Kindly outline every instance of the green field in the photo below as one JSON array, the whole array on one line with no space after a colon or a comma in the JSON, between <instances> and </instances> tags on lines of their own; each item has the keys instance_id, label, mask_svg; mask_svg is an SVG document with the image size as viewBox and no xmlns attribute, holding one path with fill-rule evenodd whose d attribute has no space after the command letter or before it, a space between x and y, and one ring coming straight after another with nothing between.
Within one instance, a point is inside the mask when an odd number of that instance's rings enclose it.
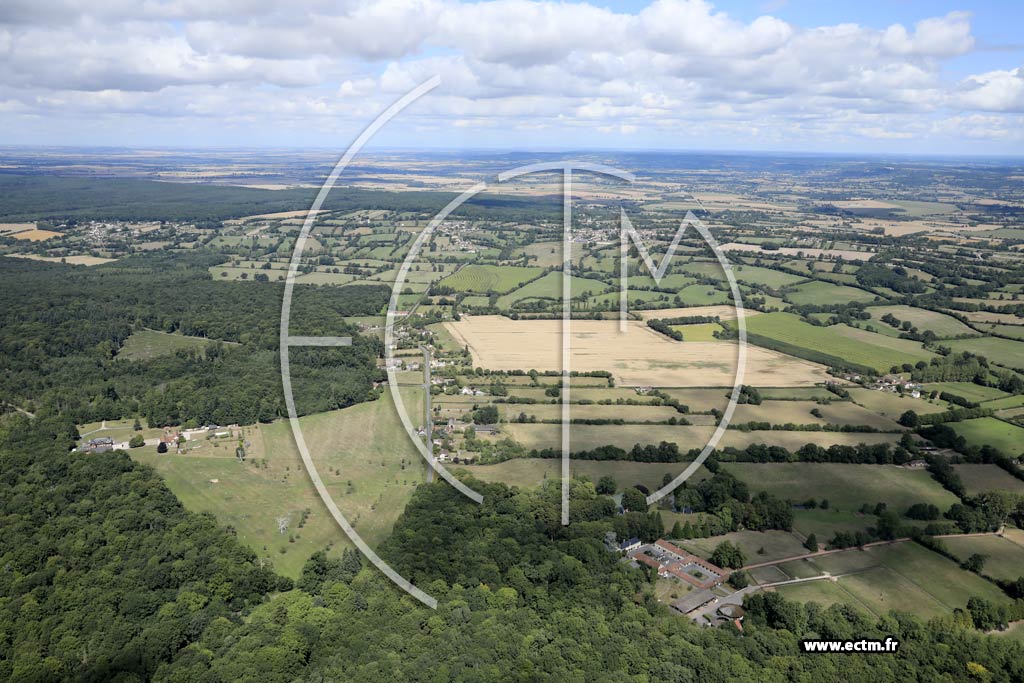
<instances>
[{"instance_id":1,"label":"green field","mask_svg":"<svg viewBox=\"0 0 1024 683\"><path fill-rule=\"evenodd\" d=\"M800 555L808 552L800 539L790 532L773 530L763 532L739 531L713 537L679 541L679 546L707 560L721 542L728 541L739 547L745 555L747 564L752 564L771 561Z\"/></svg>"},{"instance_id":2,"label":"green field","mask_svg":"<svg viewBox=\"0 0 1024 683\"><path fill-rule=\"evenodd\" d=\"M955 351L967 351L985 357L994 363L1007 367L1024 369L1024 342L992 337L981 337L983 338L955 340L944 343Z\"/></svg>"},{"instance_id":3,"label":"green field","mask_svg":"<svg viewBox=\"0 0 1024 683\"><path fill-rule=\"evenodd\" d=\"M159 332L154 330L145 329L133 333L126 339L121 349L117 354L117 358L125 360L148 360L156 357L172 355L179 350L197 349L202 350L208 344L215 340L205 338Z\"/></svg>"},{"instance_id":4,"label":"green field","mask_svg":"<svg viewBox=\"0 0 1024 683\"><path fill-rule=\"evenodd\" d=\"M927 391L936 390L942 392L947 392L978 403L1007 397L1009 395L997 388L978 385L971 382L943 382L939 383L930 383L923 386Z\"/></svg>"},{"instance_id":5,"label":"green field","mask_svg":"<svg viewBox=\"0 0 1024 683\"><path fill-rule=\"evenodd\" d=\"M571 425L571 447L573 451L589 450L606 445L615 445L627 450L636 444L656 444L662 441L677 442L683 450L702 447L714 431L714 426L700 426L644 425L627 424L623 425ZM729 429L722 438L720 447L744 448L752 444L772 444L795 450L809 443L825 446L836 444L855 445L859 443L897 443L900 436L894 433L859 433L820 431L744 431ZM557 448L560 442L560 424L501 424L502 431L528 449L543 448Z\"/></svg>"},{"instance_id":6,"label":"green field","mask_svg":"<svg viewBox=\"0 0 1024 683\"><path fill-rule=\"evenodd\" d=\"M441 281L442 285L451 287L456 291L483 293L495 292L500 293L506 293L543 274L543 269L535 267L528 267L485 265L478 265L474 264L466 266L456 273Z\"/></svg>"},{"instance_id":7,"label":"green field","mask_svg":"<svg viewBox=\"0 0 1024 683\"><path fill-rule=\"evenodd\" d=\"M646 463L619 461L597 461L575 460L571 462L571 474L575 477L586 476L596 483L602 476L609 475L615 479L620 491L625 487L640 483L653 492L660 488L665 474L670 474L674 477L682 471L684 465L677 463ZM491 482L499 482L524 488L540 486L547 479L559 480L561 463L559 459L518 458L491 465L461 465L452 469L464 469L480 480ZM701 468L688 481L697 483L709 474ZM666 524L671 528L671 521Z\"/></svg>"},{"instance_id":8,"label":"green field","mask_svg":"<svg viewBox=\"0 0 1024 683\"><path fill-rule=\"evenodd\" d=\"M683 341L715 341L715 333L720 332L724 329L719 323L699 323L701 324L673 325L671 328L683 334Z\"/></svg>"},{"instance_id":9,"label":"green field","mask_svg":"<svg viewBox=\"0 0 1024 683\"><path fill-rule=\"evenodd\" d=\"M901 321L908 321L921 332L929 330L941 338L946 338L964 335L978 335L976 331L951 316L925 309L908 306L899 305L895 306L884 306L870 307L866 309L871 315L877 329L889 334L897 335L901 332L881 321L882 316L890 314Z\"/></svg>"},{"instance_id":10,"label":"green field","mask_svg":"<svg viewBox=\"0 0 1024 683\"><path fill-rule=\"evenodd\" d=\"M829 305L871 301L875 299L875 295L860 289L843 285L837 285L816 280L795 287L786 293L785 299L791 303L798 305L810 304L815 305Z\"/></svg>"},{"instance_id":11,"label":"green field","mask_svg":"<svg viewBox=\"0 0 1024 683\"><path fill-rule=\"evenodd\" d=\"M760 405L746 404L737 405L733 418L733 424L740 424L751 421L758 422L768 422L776 425L791 424L807 424L866 425L885 431L891 431L900 429L894 420L877 414L850 401L839 401L828 404L821 404L811 401L763 401ZM822 417L817 417L811 414L812 410L819 412Z\"/></svg>"},{"instance_id":12,"label":"green field","mask_svg":"<svg viewBox=\"0 0 1024 683\"><path fill-rule=\"evenodd\" d=\"M736 278L740 283L759 284L776 289L796 284L807 279L802 277L776 270L754 266L744 265L737 265L732 269Z\"/></svg>"},{"instance_id":13,"label":"green field","mask_svg":"<svg viewBox=\"0 0 1024 683\"><path fill-rule=\"evenodd\" d=\"M1005 454L1014 458L1024 452L1024 428L1003 421L993 417L984 417L960 422L950 423L950 426L970 444L977 446L987 445L997 448Z\"/></svg>"},{"instance_id":14,"label":"green field","mask_svg":"<svg viewBox=\"0 0 1024 683\"><path fill-rule=\"evenodd\" d=\"M698 284L693 284L680 289L678 296L683 306L697 306L717 304L725 304L731 301L729 293L711 286Z\"/></svg>"},{"instance_id":15,"label":"green field","mask_svg":"<svg viewBox=\"0 0 1024 683\"><path fill-rule=\"evenodd\" d=\"M563 280L561 271L552 271L498 299L498 307L506 308L521 300L538 298L553 299L561 301ZM569 278L573 298L586 294L593 295L601 294L610 287L603 281L573 276Z\"/></svg>"},{"instance_id":16,"label":"green field","mask_svg":"<svg viewBox=\"0 0 1024 683\"><path fill-rule=\"evenodd\" d=\"M724 468L745 482L755 491L764 490L781 498L801 501L811 498L827 498L832 508L839 508L843 511L854 511L866 502L872 505L884 501L890 509L902 512L912 504L917 502L932 503L944 510L957 501L956 497L944 489L932 479L928 472L889 465L838 464L832 463L730 463L723 463Z\"/></svg>"},{"instance_id":17,"label":"green field","mask_svg":"<svg viewBox=\"0 0 1024 683\"><path fill-rule=\"evenodd\" d=\"M992 464L955 464L953 466L963 483L968 494L973 495L984 491L1003 490L1021 494L1024 494L1024 481L1020 480L996 465Z\"/></svg>"},{"instance_id":18,"label":"green field","mask_svg":"<svg viewBox=\"0 0 1024 683\"><path fill-rule=\"evenodd\" d=\"M805 322L796 315L788 313L769 313L750 317L746 322L749 338L751 342L804 358L821 362L849 363L872 368L879 372L888 372L891 366L930 360L932 354L924 350L920 344L909 340L897 339L841 325L818 327Z\"/></svg>"},{"instance_id":19,"label":"green field","mask_svg":"<svg viewBox=\"0 0 1024 683\"><path fill-rule=\"evenodd\" d=\"M956 563L913 542L903 542L861 550L854 549L813 559L807 563L840 578L836 581L824 580L778 587L778 591L787 598L830 604L838 602L853 605L878 617L893 610L913 613L924 618L949 614L956 608L963 608L970 597L977 596L1002 604L1008 600L1000 589L982 578L961 569ZM810 573L810 567L800 568L803 574ZM794 563L781 566L784 570Z\"/></svg>"},{"instance_id":20,"label":"green field","mask_svg":"<svg viewBox=\"0 0 1024 683\"><path fill-rule=\"evenodd\" d=\"M942 539L943 545L962 562L974 553L987 556L982 571L985 575L1008 581L1015 581L1024 575L1024 546L1008 538L993 535L989 536L954 537ZM1012 529L1009 531L1021 534L1018 530Z\"/></svg>"},{"instance_id":21,"label":"green field","mask_svg":"<svg viewBox=\"0 0 1024 683\"><path fill-rule=\"evenodd\" d=\"M235 442L205 441L187 455L158 455L152 447L131 450L132 458L154 466L181 502L192 511L213 513L221 524L233 526L240 540L272 563L276 571L295 578L310 554L331 545L336 554L348 541L322 504L302 464L287 420L270 424L243 428L249 454L245 463L239 463L234 456ZM301 418L303 433L319 472L337 504L363 538L373 547L387 536L423 475L422 459L407 438L389 396L377 401ZM409 389L402 392L411 410L422 400L420 391ZM277 518L288 516L290 528L284 535L278 532ZM305 509L311 510L303 528L297 526ZM372 440L364 437L369 433L376 435Z\"/></svg>"},{"instance_id":22,"label":"green field","mask_svg":"<svg viewBox=\"0 0 1024 683\"><path fill-rule=\"evenodd\" d=\"M864 388L851 388L849 391L853 401L869 410L896 420L904 411L913 410L919 414L926 414L947 411L947 403L940 401L932 401L920 399L914 399L908 395L902 395L895 393Z\"/></svg>"}]
</instances>

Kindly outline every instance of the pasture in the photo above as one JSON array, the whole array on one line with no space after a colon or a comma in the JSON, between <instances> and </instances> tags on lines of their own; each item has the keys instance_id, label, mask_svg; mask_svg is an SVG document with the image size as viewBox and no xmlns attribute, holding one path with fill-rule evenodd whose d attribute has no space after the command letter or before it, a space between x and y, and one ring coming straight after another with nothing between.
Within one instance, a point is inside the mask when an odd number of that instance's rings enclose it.
<instances>
[{"instance_id":1,"label":"pasture","mask_svg":"<svg viewBox=\"0 0 1024 683\"><path fill-rule=\"evenodd\" d=\"M950 614L955 608L964 608L969 597L976 596L998 603L1005 603L1007 599L1000 589L987 581L960 568L956 563L913 542L903 542L860 550L854 549L809 560L801 571L808 574L814 567L837 578L778 587L780 594L792 599L818 602L824 605L838 602L852 605L880 617L891 610L906 612L925 618ZM784 571L794 563L782 565Z\"/></svg>"},{"instance_id":2,"label":"pasture","mask_svg":"<svg viewBox=\"0 0 1024 683\"><path fill-rule=\"evenodd\" d=\"M661 487L664 474L678 475L686 465L678 463L646 463L619 461L600 461L572 460L571 473L573 477L585 476L595 483L603 476L612 476L617 482L619 491L626 487L641 484L654 491ZM524 488L540 486L546 479L560 480L561 463L559 459L518 458L491 465L465 465L453 466L452 470L464 469L482 481L503 483ZM707 471L700 467L688 481L696 482L708 477Z\"/></svg>"},{"instance_id":3,"label":"pasture","mask_svg":"<svg viewBox=\"0 0 1024 683\"><path fill-rule=\"evenodd\" d=\"M957 501L956 497L944 489L924 470L914 470L892 465L843 464L835 463L729 463L722 463L725 469L747 483L753 491L764 490L780 498L798 501L826 498L830 501L830 507L848 511L857 510L864 502L873 505L878 502L885 502L889 509L902 513L911 505L918 502L931 503L944 510Z\"/></svg>"},{"instance_id":4,"label":"pasture","mask_svg":"<svg viewBox=\"0 0 1024 683\"><path fill-rule=\"evenodd\" d=\"M919 399L914 399L907 395L864 388L849 388L853 402L875 413L895 420L907 410L913 410L919 414L927 414L946 411L948 405L944 402Z\"/></svg>"},{"instance_id":5,"label":"pasture","mask_svg":"<svg viewBox=\"0 0 1024 683\"><path fill-rule=\"evenodd\" d=\"M243 438L248 442L246 462L238 462L234 454L235 442L202 441L186 455L158 455L152 447L131 450L129 455L156 468L179 499L192 511L213 513L221 524L234 526L239 539L282 574L296 578L309 555L330 545L334 555L349 544L346 538L322 504L302 464L287 420L243 428ZM388 394L378 400L339 410L300 418L304 435L318 469L339 508L372 547L386 537L423 475L422 459L407 438ZM402 389L411 411L422 399L422 393L412 389ZM278 531L278 518L287 518L290 526L284 535ZM297 527L306 509L309 513L302 528ZM365 439L367 432L375 435L375 439Z\"/></svg>"},{"instance_id":6,"label":"pasture","mask_svg":"<svg viewBox=\"0 0 1024 683\"><path fill-rule=\"evenodd\" d=\"M1024 453L1024 428L1003 421L993 417L985 417L957 422L949 423L952 428L970 444L977 446L989 445L1012 457L1016 457Z\"/></svg>"},{"instance_id":7,"label":"pasture","mask_svg":"<svg viewBox=\"0 0 1024 683\"><path fill-rule=\"evenodd\" d=\"M535 267L525 267L470 264L466 266L454 274L442 280L441 284L461 292L487 293L491 292L506 293L543 274L543 269Z\"/></svg>"},{"instance_id":8,"label":"pasture","mask_svg":"<svg viewBox=\"0 0 1024 683\"><path fill-rule=\"evenodd\" d=\"M699 324L673 325L672 329L678 331L683 335L683 341L691 342L694 341L706 341L708 342L716 340L715 334L722 332L724 328L719 323L701 323Z\"/></svg>"},{"instance_id":9,"label":"pasture","mask_svg":"<svg viewBox=\"0 0 1024 683\"><path fill-rule=\"evenodd\" d=\"M506 308L522 300L540 298L561 301L563 284L562 271L552 271L504 296L500 297L498 301L498 307ZM607 284L599 280L570 276L571 297L575 298L589 293L590 295L602 293L609 288Z\"/></svg>"},{"instance_id":10,"label":"pasture","mask_svg":"<svg viewBox=\"0 0 1024 683\"><path fill-rule=\"evenodd\" d=\"M775 530L757 532L744 530L713 537L679 541L678 544L686 550L705 559L709 558L719 544L726 541L730 542L739 547L745 555L747 564L753 564L797 556L808 552L800 539L790 532Z\"/></svg>"},{"instance_id":11,"label":"pasture","mask_svg":"<svg viewBox=\"0 0 1024 683\"><path fill-rule=\"evenodd\" d=\"M571 451L591 450L608 444L629 450L635 444L656 444L662 441L678 443L682 451L703 447L714 432L714 425L688 425L684 426L627 424L623 425L577 425L570 426ZM835 444L849 445L886 443L895 444L899 439L899 434L883 433L856 433L821 431L744 431L728 429L719 443L719 447L733 447L741 449L756 444L778 445L794 451L809 443L825 447ZM500 425L503 432L528 449L559 448L561 427L557 424L522 424L513 423Z\"/></svg>"},{"instance_id":12,"label":"pasture","mask_svg":"<svg viewBox=\"0 0 1024 683\"><path fill-rule=\"evenodd\" d=\"M878 321L875 325L876 329L898 335L899 331L885 323L880 321L882 317L889 314L902 321L908 321L921 332L929 330L936 334L939 338L948 338L963 335L977 335L977 332L952 316L925 309L909 306L898 305L894 306L882 306L870 307L866 309L871 315L873 320Z\"/></svg>"},{"instance_id":13,"label":"pasture","mask_svg":"<svg viewBox=\"0 0 1024 683\"><path fill-rule=\"evenodd\" d=\"M991 337L976 338L950 341L945 344L955 351L966 351L983 356L996 364L1012 368L1019 368L1024 369L1024 341L1020 341Z\"/></svg>"},{"instance_id":14,"label":"pasture","mask_svg":"<svg viewBox=\"0 0 1024 683\"><path fill-rule=\"evenodd\" d=\"M973 554L980 554L986 557L982 572L991 577L1008 581L1015 581L1024 575L1024 546L1008 538L995 535L952 537L941 539L945 547L962 562ZM1018 530L1011 530L1019 534Z\"/></svg>"},{"instance_id":15,"label":"pasture","mask_svg":"<svg viewBox=\"0 0 1024 683\"><path fill-rule=\"evenodd\" d=\"M932 354L924 350L919 343L889 337L841 325L819 327L805 322L796 315L788 313L769 313L752 317L746 321L750 342L758 344L771 344L773 348L823 362L849 363L872 368L879 372L888 372L891 366L930 360Z\"/></svg>"},{"instance_id":16,"label":"pasture","mask_svg":"<svg viewBox=\"0 0 1024 683\"><path fill-rule=\"evenodd\" d=\"M1006 393L994 387L983 386L969 382L942 382L940 383L931 383L924 385L925 389L930 391L935 390L942 392L947 392L978 403L1004 398L1008 396Z\"/></svg>"},{"instance_id":17,"label":"pasture","mask_svg":"<svg viewBox=\"0 0 1024 683\"><path fill-rule=\"evenodd\" d=\"M795 287L784 295L786 300L796 305L810 304L815 305L827 305L844 304L854 302L866 302L875 299L875 295L864 290L853 287L828 283L819 280L815 280Z\"/></svg>"},{"instance_id":18,"label":"pasture","mask_svg":"<svg viewBox=\"0 0 1024 683\"><path fill-rule=\"evenodd\" d=\"M1001 490L1013 492L1019 494L1024 494L1024 482L994 464L954 464L953 467L961 479L968 494L973 495L987 491Z\"/></svg>"},{"instance_id":19,"label":"pasture","mask_svg":"<svg viewBox=\"0 0 1024 683\"><path fill-rule=\"evenodd\" d=\"M571 369L582 371L605 370L612 372L618 385L683 387L732 386L735 380L738 346L730 341L702 342L676 342L636 321L628 321L626 333L622 333L616 320L574 320L571 324ZM461 346L469 346L474 365L494 370L558 370L561 366L561 320L513 320L500 316L463 316L460 321L445 323L447 329ZM749 346L745 382L757 386L810 386L825 380L824 369L817 365L765 349Z\"/></svg>"}]
</instances>

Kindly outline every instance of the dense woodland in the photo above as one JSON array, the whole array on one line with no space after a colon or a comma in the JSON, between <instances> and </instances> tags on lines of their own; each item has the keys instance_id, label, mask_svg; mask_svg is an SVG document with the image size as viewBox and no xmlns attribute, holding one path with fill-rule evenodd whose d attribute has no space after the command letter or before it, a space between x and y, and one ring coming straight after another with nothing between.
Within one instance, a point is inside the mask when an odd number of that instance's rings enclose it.
<instances>
[{"instance_id":1,"label":"dense woodland","mask_svg":"<svg viewBox=\"0 0 1024 683\"><path fill-rule=\"evenodd\" d=\"M830 680L867 681L1017 681L1024 678L1024 651L1019 644L978 635L974 622L990 618L983 604L925 624L907 615L891 614L876 620L846 606L802 606L771 595L750 600L744 631L702 628L669 613L653 597L649 573L620 564L599 540L613 523L591 483L577 482L572 497L578 524L560 526L557 487L518 492L499 484L471 483L486 496L482 506L465 500L444 483L421 485L383 551L396 567L441 600L436 612L418 604L371 570L358 571L352 554L338 561L316 556L307 564L297 589L256 565L254 556L208 518L186 512L149 468L132 463L124 453L69 457L61 424L9 414L0 419L0 567L0 678L14 682L60 681L271 682L312 681L676 681L680 682ZM799 655L799 637L886 638L902 641L895 656Z\"/></svg>"},{"instance_id":2,"label":"dense woodland","mask_svg":"<svg viewBox=\"0 0 1024 683\"><path fill-rule=\"evenodd\" d=\"M187 424L250 424L286 414L281 384L278 344L283 284L214 282L206 270L221 256L201 253L188 255L150 255L127 258L117 263L89 269L0 257L0 354L5 358L5 371L0 377L0 395L28 412L60 414L80 423L144 414L152 426ZM380 341L359 333L343 316L377 314L390 293L385 285L342 288L296 288L293 299L291 333L298 335L353 335L353 347L340 349L292 349L291 370L298 411L303 414L348 406L372 396ZM118 359L118 351L131 333L145 328L208 338L207 347L143 361Z\"/></svg>"}]
</instances>

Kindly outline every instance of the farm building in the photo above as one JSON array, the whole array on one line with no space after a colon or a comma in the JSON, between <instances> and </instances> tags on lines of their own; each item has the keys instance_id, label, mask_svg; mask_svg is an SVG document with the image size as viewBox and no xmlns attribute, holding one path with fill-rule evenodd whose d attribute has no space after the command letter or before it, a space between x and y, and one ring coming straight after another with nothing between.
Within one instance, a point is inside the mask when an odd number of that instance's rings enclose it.
<instances>
[{"instance_id":1,"label":"farm building","mask_svg":"<svg viewBox=\"0 0 1024 683\"><path fill-rule=\"evenodd\" d=\"M114 443L112 437L97 437L90 440L81 446L80 450L84 452L95 453L100 453L109 451L114 449Z\"/></svg>"}]
</instances>

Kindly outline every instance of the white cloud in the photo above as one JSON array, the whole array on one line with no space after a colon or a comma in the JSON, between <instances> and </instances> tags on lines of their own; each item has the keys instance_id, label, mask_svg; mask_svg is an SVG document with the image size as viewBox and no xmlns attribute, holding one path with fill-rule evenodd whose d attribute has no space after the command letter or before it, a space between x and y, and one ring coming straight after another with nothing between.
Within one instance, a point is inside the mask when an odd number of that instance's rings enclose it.
<instances>
[{"instance_id":1,"label":"white cloud","mask_svg":"<svg viewBox=\"0 0 1024 683\"><path fill-rule=\"evenodd\" d=\"M825 26L801 26L766 15L746 22L721 11L708 0L658 0L630 14L583 2L508 0L307 0L298 3L279 0L58 0L8 0L0 6L0 121L15 122L28 115L102 125L105 116L130 117L141 130L146 120L244 123L256 129L339 130L355 127L415 85L438 73L444 85L404 115L409 125L438 130L462 128L502 131L528 131L557 136L559 130L593 130L601 134L593 143L607 145L620 135L646 139L657 130L668 147L677 139L772 140L780 144L867 139L916 140L953 135L950 120L971 126L971 139L991 139L1017 121L1024 108L1024 70L1017 64L956 80L945 74L949 60L974 49L970 14L962 12L923 18L913 24L874 28L851 22Z\"/></svg>"}]
</instances>

